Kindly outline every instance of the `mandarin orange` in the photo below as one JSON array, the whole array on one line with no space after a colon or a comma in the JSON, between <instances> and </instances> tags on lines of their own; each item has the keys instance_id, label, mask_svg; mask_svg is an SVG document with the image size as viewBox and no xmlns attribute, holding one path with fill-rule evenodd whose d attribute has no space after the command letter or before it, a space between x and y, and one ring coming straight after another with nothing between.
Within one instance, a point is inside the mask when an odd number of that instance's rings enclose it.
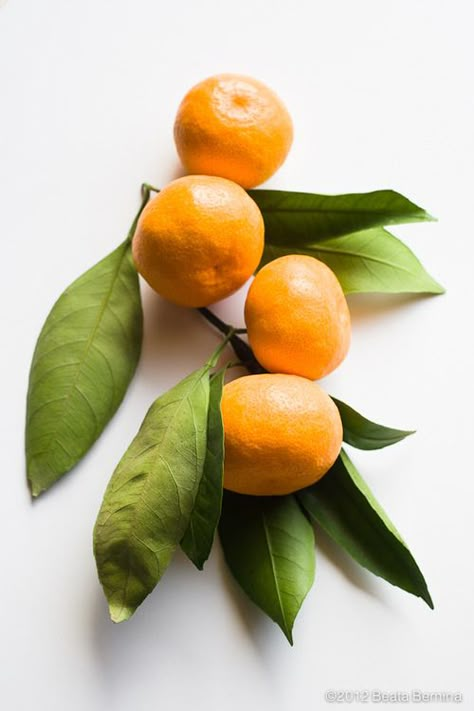
<instances>
[{"instance_id":1,"label":"mandarin orange","mask_svg":"<svg viewBox=\"0 0 474 711\"><path fill-rule=\"evenodd\" d=\"M284 162L293 141L293 128L291 118L281 99L266 85L252 78L236 74L220 74L206 79L192 88L183 99L177 113L174 128L175 142L180 159L188 172L226 177L247 188L253 187L267 180Z\"/></svg>"},{"instance_id":2,"label":"mandarin orange","mask_svg":"<svg viewBox=\"0 0 474 711\"><path fill-rule=\"evenodd\" d=\"M137 269L155 291L173 303L190 307L206 306L227 297L243 285L257 267L263 251L264 229L263 218L256 204L240 186L224 178L205 176L187 176L171 182L147 204L139 220L132 244L133 257Z\"/></svg>"},{"instance_id":3,"label":"mandarin orange","mask_svg":"<svg viewBox=\"0 0 474 711\"><path fill-rule=\"evenodd\" d=\"M312 257L303 255L287 255L270 262L258 272L249 290L245 305L245 319L248 331L249 342L259 362L269 371L294 374L313 379L319 379L333 371L344 359L350 346L351 334L350 314L342 288L332 270L322 262Z\"/></svg>"},{"instance_id":4,"label":"mandarin orange","mask_svg":"<svg viewBox=\"0 0 474 711\"><path fill-rule=\"evenodd\" d=\"M342 423L337 407L328 395L315 383L299 376L279 374L247 375L231 382L224 387L222 409L225 438L224 487L241 494L273 496L287 494L310 485L320 479L332 466L340 451L342 440Z\"/></svg>"}]
</instances>

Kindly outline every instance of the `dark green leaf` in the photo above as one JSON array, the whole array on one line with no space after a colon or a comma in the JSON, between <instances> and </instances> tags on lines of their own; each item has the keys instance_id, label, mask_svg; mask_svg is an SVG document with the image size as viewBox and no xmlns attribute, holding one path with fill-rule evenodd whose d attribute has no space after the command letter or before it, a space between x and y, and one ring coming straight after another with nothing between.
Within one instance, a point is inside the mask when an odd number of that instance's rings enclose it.
<instances>
[{"instance_id":1,"label":"dark green leaf","mask_svg":"<svg viewBox=\"0 0 474 711\"><path fill-rule=\"evenodd\" d=\"M421 598L432 608L433 604L424 578L416 562L392 523L382 509L345 452L343 451L331 470L316 484L298 493L298 498L312 521L318 524L343 548L358 562L372 572L393 584Z\"/></svg>"},{"instance_id":2,"label":"dark green leaf","mask_svg":"<svg viewBox=\"0 0 474 711\"><path fill-rule=\"evenodd\" d=\"M226 561L234 577L250 598L273 620L278 624L291 644L293 623L304 599L314 580L315 564L314 533L293 495L273 497L262 497L244 496L225 491L219 531Z\"/></svg>"},{"instance_id":3,"label":"dark green leaf","mask_svg":"<svg viewBox=\"0 0 474 711\"><path fill-rule=\"evenodd\" d=\"M338 408L341 418L343 426L343 438L346 443L363 450L369 450L380 449L398 442L402 440L406 437L414 433L414 431L407 431L386 427L373 422L367 419L345 403L333 397L333 400Z\"/></svg>"},{"instance_id":4,"label":"dark green leaf","mask_svg":"<svg viewBox=\"0 0 474 711\"><path fill-rule=\"evenodd\" d=\"M149 410L137 435L116 468L105 493L94 531L94 549L99 577L108 601L112 620L118 622L128 619L161 578L186 530L193 510L205 459L207 420L209 397L209 363L187 377L171 390L156 400Z\"/></svg>"},{"instance_id":5,"label":"dark green leaf","mask_svg":"<svg viewBox=\"0 0 474 711\"><path fill-rule=\"evenodd\" d=\"M345 293L367 293L371 292L388 293L416 293L439 294L444 292L444 288L430 276L410 249L386 230L381 227L320 241L296 248L289 243L285 246L276 246L267 242L260 267L276 258L289 254L304 254L315 257L324 262L332 269L338 278Z\"/></svg>"},{"instance_id":6,"label":"dark green leaf","mask_svg":"<svg viewBox=\"0 0 474 711\"><path fill-rule=\"evenodd\" d=\"M382 190L366 193L329 196L309 193L268 190L251 190L250 194L262 211L265 224L266 240L274 245L298 245L313 244L317 241L380 226L434 220L428 213L395 191L389 190Z\"/></svg>"},{"instance_id":7,"label":"dark green leaf","mask_svg":"<svg viewBox=\"0 0 474 711\"><path fill-rule=\"evenodd\" d=\"M224 446L224 435L221 408L221 403L225 372L225 368L211 378L208 416L207 425L207 445L203 471L189 525L181 544L182 549L198 569L202 569L210 554L221 511L223 476Z\"/></svg>"},{"instance_id":8,"label":"dark green leaf","mask_svg":"<svg viewBox=\"0 0 474 711\"><path fill-rule=\"evenodd\" d=\"M80 460L99 436L121 402L136 368L140 353L142 337L142 314L138 278L132 263L128 241L93 267L66 289L52 309L39 336L31 366L27 401L26 438L27 473L32 495L36 496L49 487Z\"/></svg>"}]
</instances>

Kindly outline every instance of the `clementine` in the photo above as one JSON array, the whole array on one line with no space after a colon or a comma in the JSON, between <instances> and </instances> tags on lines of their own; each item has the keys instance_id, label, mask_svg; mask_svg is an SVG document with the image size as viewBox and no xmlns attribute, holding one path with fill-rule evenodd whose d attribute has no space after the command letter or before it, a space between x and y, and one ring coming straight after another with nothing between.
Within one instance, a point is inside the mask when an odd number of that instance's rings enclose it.
<instances>
[{"instance_id":1,"label":"clementine","mask_svg":"<svg viewBox=\"0 0 474 711\"><path fill-rule=\"evenodd\" d=\"M302 255L287 255L270 262L258 272L249 290L245 305L245 319L248 331L249 342L259 362L269 371L294 374L313 379L319 379L333 371L344 359L348 351L351 337L350 314L343 291L335 275L328 266L313 257Z\"/></svg>"},{"instance_id":2,"label":"clementine","mask_svg":"<svg viewBox=\"0 0 474 711\"><path fill-rule=\"evenodd\" d=\"M279 374L247 375L231 382L224 387L222 409L225 437L224 487L238 493L269 496L287 494L310 485L320 479L332 466L340 451L342 440L342 423L337 407L328 395L315 383L299 376Z\"/></svg>"},{"instance_id":3,"label":"clementine","mask_svg":"<svg viewBox=\"0 0 474 711\"><path fill-rule=\"evenodd\" d=\"M187 93L178 109L174 127L175 142L180 159L189 173L198 173L226 177L247 188L253 187L267 180L284 162L293 141L293 128L291 118L281 99L266 85L252 78L236 74L220 74L206 79L195 86Z\"/></svg>"},{"instance_id":4,"label":"clementine","mask_svg":"<svg viewBox=\"0 0 474 711\"><path fill-rule=\"evenodd\" d=\"M257 267L263 251L264 229L263 218L257 205L239 185L223 178L197 175L180 178L170 183L148 203L139 219L132 244L133 257L137 269L155 291L170 301L179 305L193 307L206 306L227 297L243 285Z\"/></svg>"}]
</instances>

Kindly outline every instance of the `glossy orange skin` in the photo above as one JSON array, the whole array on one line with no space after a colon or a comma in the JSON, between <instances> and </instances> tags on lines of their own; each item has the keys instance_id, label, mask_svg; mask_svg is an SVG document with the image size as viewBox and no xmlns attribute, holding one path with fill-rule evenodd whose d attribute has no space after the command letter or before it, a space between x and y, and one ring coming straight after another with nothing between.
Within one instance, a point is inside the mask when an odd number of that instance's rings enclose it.
<instances>
[{"instance_id":1,"label":"glossy orange skin","mask_svg":"<svg viewBox=\"0 0 474 711\"><path fill-rule=\"evenodd\" d=\"M264 84L252 78L236 74L220 74L206 79L195 86L187 93L179 107L174 126L174 136L179 157L188 172L226 177L246 188L251 188L267 180L283 163L290 149L293 138L293 127L291 118L281 99Z\"/></svg>"},{"instance_id":2,"label":"glossy orange skin","mask_svg":"<svg viewBox=\"0 0 474 711\"><path fill-rule=\"evenodd\" d=\"M299 375L312 379L319 379L332 372L346 357L351 342L351 331L350 314L343 291L334 273L323 263L312 257L300 255L288 255L270 262L258 272L249 290L245 305L245 317L250 345L261 364L269 371Z\"/></svg>"},{"instance_id":3,"label":"glossy orange skin","mask_svg":"<svg viewBox=\"0 0 474 711\"><path fill-rule=\"evenodd\" d=\"M252 495L284 495L308 486L320 479L330 468L339 454L342 441L342 424L338 410L331 398L315 383L299 376L279 374L263 374L242 377L227 384L223 391L222 406L225 440L224 487L235 492Z\"/></svg>"},{"instance_id":4,"label":"glossy orange skin","mask_svg":"<svg viewBox=\"0 0 474 711\"><path fill-rule=\"evenodd\" d=\"M132 244L132 254L137 269L155 291L174 304L191 307L207 306L228 296L240 288L255 270L261 258L264 241L264 222L258 206L239 185L223 178L204 176L187 176L171 182L147 204L139 220Z\"/></svg>"}]
</instances>

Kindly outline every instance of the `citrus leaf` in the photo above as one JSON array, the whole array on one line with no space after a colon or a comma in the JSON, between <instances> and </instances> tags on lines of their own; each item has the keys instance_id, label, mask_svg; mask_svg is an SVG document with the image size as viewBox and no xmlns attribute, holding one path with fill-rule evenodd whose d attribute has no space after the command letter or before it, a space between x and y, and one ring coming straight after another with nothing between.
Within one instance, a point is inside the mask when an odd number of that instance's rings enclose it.
<instances>
[{"instance_id":1,"label":"citrus leaf","mask_svg":"<svg viewBox=\"0 0 474 711\"><path fill-rule=\"evenodd\" d=\"M318 524L362 566L396 586L421 598L433 609L433 604L424 578L417 564L400 535L379 504L343 449L340 456L333 467L319 482L299 492L297 496L312 521Z\"/></svg>"},{"instance_id":2,"label":"citrus leaf","mask_svg":"<svg viewBox=\"0 0 474 711\"><path fill-rule=\"evenodd\" d=\"M402 440L406 437L414 433L414 431L406 431L387 427L370 421L344 402L332 397L339 411L343 426L343 438L346 443L360 449L369 450L380 449L398 442Z\"/></svg>"},{"instance_id":3,"label":"citrus leaf","mask_svg":"<svg viewBox=\"0 0 474 711\"><path fill-rule=\"evenodd\" d=\"M444 293L444 288L430 276L410 249L403 243L382 227L372 229L323 240L297 248L290 245L274 245L267 241L260 267L276 258L289 254L303 254L312 256L324 262L334 271L345 293L416 293L437 294Z\"/></svg>"},{"instance_id":4,"label":"citrus leaf","mask_svg":"<svg viewBox=\"0 0 474 711\"><path fill-rule=\"evenodd\" d=\"M119 463L107 487L94 530L94 549L99 577L108 601L111 618L116 623L129 618L161 578L188 526L202 473L206 449L206 436L209 395L209 363L186 378L152 404L138 433Z\"/></svg>"},{"instance_id":5,"label":"citrus leaf","mask_svg":"<svg viewBox=\"0 0 474 711\"><path fill-rule=\"evenodd\" d=\"M328 196L302 192L294 192L271 190L251 190L250 195L260 208L264 218L266 240L275 245L299 245L312 244L316 241L381 226L414 222L430 221L434 219L424 210L393 190L381 190L365 193Z\"/></svg>"},{"instance_id":6,"label":"citrus leaf","mask_svg":"<svg viewBox=\"0 0 474 711\"><path fill-rule=\"evenodd\" d=\"M207 424L207 444L203 470L194 506L187 530L181 542L182 549L198 569L202 569L210 554L221 511L222 497L224 451L224 435L221 408L221 403L225 373L225 368L211 377L210 384L209 406Z\"/></svg>"},{"instance_id":7,"label":"citrus leaf","mask_svg":"<svg viewBox=\"0 0 474 711\"><path fill-rule=\"evenodd\" d=\"M224 490L223 507L219 528L220 537L226 561L234 577L249 597L273 620L278 624L291 644L293 623L304 599L314 580L315 564L314 532L293 495L273 497L244 496Z\"/></svg>"},{"instance_id":8,"label":"citrus leaf","mask_svg":"<svg viewBox=\"0 0 474 711\"><path fill-rule=\"evenodd\" d=\"M142 338L142 314L138 278L131 259L129 243L127 241L71 284L54 305L41 331L31 364L27 402L26 429L27 476L32 495L36 496L47 489L80 460L99 436L121 403L138 363Z\"/></svg>"}]
</instances>

